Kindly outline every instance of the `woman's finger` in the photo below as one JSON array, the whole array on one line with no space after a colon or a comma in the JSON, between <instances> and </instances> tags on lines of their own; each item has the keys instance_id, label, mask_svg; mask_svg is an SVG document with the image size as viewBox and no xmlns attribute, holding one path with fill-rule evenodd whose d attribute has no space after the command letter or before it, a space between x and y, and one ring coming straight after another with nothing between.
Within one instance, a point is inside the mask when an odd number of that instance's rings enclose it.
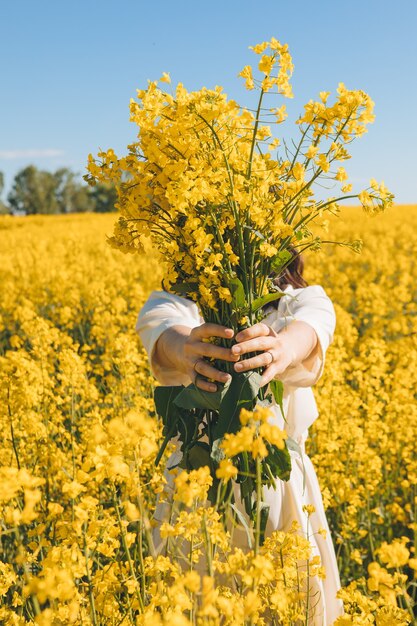
<instances>
[{"instance_id":1,"label":"woman's finger","mask_svg":"<svg viewBox=\"0 0 417 626\"><path fill-rule=\"evenodd\" d=\"M225 348L211 343L195 342L190 344L190 348L196 355L216 359L232 362L236 362L240 358L238 354L233 354L229 348Z\"/></svg>"},{"instance_id":2,"label":"woman's finger","mask_svg":"<svg viewBox=\"0 0 417 626\"><path fill-rule=\"evenodd\" d=\"M243 330L238 333L235 338L237 342L247 341L253 338L264 336L269 336L271 333L271 329L266 323L260 322L256 324Z\"/></svg>"},{"instance_id":3,"label":"woman's finger","mask_svg":"<svg viewBox=\"0 0 417 626\"><path fill-rule=\"evenodd\" d=\"M216 381L224 383L228 382L231 378L231 375L225 372L223 372L215 368L211 365L206 360L202 359L198 359L194 365L194 370L196 373L208 378L214 379Z\"/></svg>"},{"instance_id":4,"label":"woman's finger","mask_svg":"<svg viewBox=\"0 0 417 626\"><path fill-rule=\"evenodd\" d=\"M289 364L288 360L280 359L282 360L272 362L269 366L265 368L262 374L260 382L260 386L263 387L276 377L278 380L283 373L288 368Z\"/></svg>"},{"instance_id":5,"label":"woman's finger","mask_svg":"<svg viewBox=\"0 0 417 626\"><path fill-rule=\"evenodd\" d=\"M217 391L217 386L216 384L206 380L206 379L201 377L197 374L195 377L194 384L197 387L202 390L214 393L215 392Z\"/></svg>"},{"instance_id":6,"label":"woman's finger","mask_svg":"<svg viewBox=\"0 0 417 626\"><path fill-rule=\"evenodd\" d=\"M261 377L260 382L260 387L263 387L268 384L275 378L276 374L275 369L271 367L267 367L269 368L266 368Z\"/></svg>"},{"instance_id":7,"label":"woman's finger","mask_svg":"<svg viewBox=\"0 0 417 626\"><path fill-rule=\"evenodd\" d=\"M235 355L241 355L246 354L252 352L264 351L270 349L274 347L276 343L276 338L272 336L258 336L255 338L244 341L234 345L231 349L231 353Z\"/></svg>"},{"instance_id":8,"label":"woman's finger","mask_svg":"<svg viewBox=\"0 0 417 626\"><path fill-rule=\"evenodd\" d=\"M269 368L273 361L272 356L270 352L264 352L251 358L242 360L235 364L234 367L235 371L239 373L248 371L256 368L265 367Z\"/></svg>"},{"instance_id":9,"label":"woman's finger","mask_svg":"<svg viewBox=\"0 0 417 626\"><path fill-rule=\"evenodd\" d=\"M223 338L227 338L231 339L233 337L234 333L233 329L227 327L212 323L204 323L192 329L190 336L201 338L219 337Z\"/></svg>"}]
</instances>

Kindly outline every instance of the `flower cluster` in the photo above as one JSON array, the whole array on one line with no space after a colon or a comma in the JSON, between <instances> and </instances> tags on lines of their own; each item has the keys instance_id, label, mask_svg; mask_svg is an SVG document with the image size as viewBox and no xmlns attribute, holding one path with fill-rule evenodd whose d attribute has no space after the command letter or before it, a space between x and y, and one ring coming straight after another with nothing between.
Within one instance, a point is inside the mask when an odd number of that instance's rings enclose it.
<instances>
[{"instance_id":1,"label":"flower cluster","mask_svg":"<svg viewBox=\"0 0 417 626\"><path fill-rule=\"evenodd\" d=\"M257 405L254 411L250 411L242 409L239 417L242 427L237 433L227 433L222 440L221 447L225 454L229 459L237 455L242 452L250 452L254 459L267 457L268 453L267 443L271 444L282 450L285 448L286 433L277 426L269 422L273 417L273 412L268 408ZM228 466L226 462L222 467L225 468ZM223 472L223 468L220 472L220 477Z\"/></svg>"},{"instance_id":2,"label":"flower cluster","mask_svg":"<svg viewBox=\"0 0 417 626\"><path fill-rule=\"evenodd\" d=\"M251 48L258 58L256 70L247 64L240 73L248 90L255 89L260 93L256 112L227 98L221 87L190 92L180 82L170 94L164 90L169 78L165 73L160 81L150 81L146 89L138 90L136 99L130 103L130 118L139 128L137 140L128 146L128 155L118 158L112 149L99 152L97 160L89 156L87 181L94 185L98 181L110 181L117 186L120 216L109 243L125 252L142 251L146 237L152 240L166 268L164 283L171 290L194 299L199 304L205 319L237 326L245 303L252 322L252 302L272 291L268 279L272 271L278 276L292 260L290 248L298 253L311 247L320 247L320 239L312 230L323 222L324 214L338 212L338 202L348 198L359 198L365 209L371 211L382 210L392 202L392 194L381 184L372 181L371 186L359 194L345 196L351 189L346 171L339 163L349 158L348 146L354 138L362 135L373 120L373 102L365 92L348 90L342 83L338 87L336 101L329 105L329 92L321 92L319 102L310 101L298 121L302 136L293 151L276 152L280 142L269 124L280 125L286 118L285 106L265 107L265 98L273 96L292 97L291 78L293 66L288 47L273 38ZM314 198L314 187L322 177L342 186L342 196L319 201ZM243 286L246 303L234 296L239 284Z\"/></svg>"}]
</instances>

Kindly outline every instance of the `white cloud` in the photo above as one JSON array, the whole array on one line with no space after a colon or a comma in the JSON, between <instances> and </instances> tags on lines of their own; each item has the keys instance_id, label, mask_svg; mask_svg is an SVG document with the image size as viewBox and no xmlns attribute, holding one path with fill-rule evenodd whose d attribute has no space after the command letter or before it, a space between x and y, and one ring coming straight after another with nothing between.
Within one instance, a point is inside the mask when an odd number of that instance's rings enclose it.
<instances>
[{"instance_id":1,"label":"white cloud","mask_svg":"<svg viewBox=\"0 0 417 626\"><path fill-rule=\"evenodd\" d=\"M22 150L0 150L0 159L6 160L21 159L25 159L48 158L61 156L65 153L63 150L55 149L24 149Z\"/></svg>"}]
</instances>

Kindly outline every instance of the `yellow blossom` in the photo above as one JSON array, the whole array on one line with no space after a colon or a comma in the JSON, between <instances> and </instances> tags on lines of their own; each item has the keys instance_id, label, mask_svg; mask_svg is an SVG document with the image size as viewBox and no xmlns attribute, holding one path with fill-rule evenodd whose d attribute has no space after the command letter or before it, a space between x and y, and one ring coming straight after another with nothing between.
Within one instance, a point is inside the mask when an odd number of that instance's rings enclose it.
<instances>
[{"instance_id":1,"label":"yellow blossom","mask_svg":"<svg viewBox=\"0 0 417 626\"><path fill-rule=\"evenodd\" d=\"M315 157L319 149L319 147L314 145L310 145L308 149L305 154L306 158L311 159Z\"/></svg>"},{"instance_id":2,"label":"yellow blossom","mask_svg":"<svg viewBox=\"0 0 417 626\"><path fill-rule=\"evenodd\" d=\"M229 289L228 288L218 287L217 286L217 291L220 299L230 303L231 301L232 303L232 296Z\"/></svg>"},{"instance_id":3,"label":"yellow blossom","mask_svg":"<svg viewBox=\"0 0 417 626\"><path fill-rule=\"evenodd\" d=\"M320 154L315 160L315 162L318 166L320 168L325 172L328 172L330 168L330 164L325 154Z\"/></svg>"},{"instance_id":4,"label":"yellow blossom","mask_svg":"<svg viewBox=\"0 0 417 626\"><path fill-rule=\"evenodd\" d=\"M225 483L232 478L236 478L238 471L236 467L232 463L229 459L224 459L220 461L219 467L216 471L217 478L222 479Z\"/></svg>"},{"instance_id":5,"label":"yellow blossom","mask_svg":"<svg viewBox=\"0 0 417 626\"><path fill-rule=\"evenodd\" d=\"M159 82L167 83L171 83L171 79L169 73L165 72L163 72L162 76L159 80Z\"/></svg>"},{"instance_id":6,"label":"yellow blossom","mask_svg":"<svg viewBox=\"0 0 417 626\"><path fill-rule=\"evenodd\" d=\"M245 83L246 89L251 90L255 89L254 88L254 84L251 66L247 65L243 69L239 74L239 76L245 78Z\"/></svg>"},{"instance_id":7,"label":"yellow blossom","mask_svg":"<svg viewBox=\"0 0 417 626\"><path fill-rule=\"evenodd\" d=\"M315 509L314 505L308 504L307 505L303 505L303 511L307 513L308 517L309 516L314 513L316 509Z\"/></svg>"},{"instance_id":8,"label":"yellow blossom","mask_svg":"<svg viewBox=\"0 0 417 626\"><path fill-rule=\"evenodd\" d=\"M400 568L407 564L410 556L410 551L407 549L406 544L408 542L408 538L404 537L400 539L396 539L391 543L383 542L381 546L378 548L377 553L382 562L386 564L388 568Z\"/></svg>"},{"instance_id":9,"label":"yellow blossom","mask_svg":"<svg viewBox=\"0 0 417 626\"><path fill-rule=\"evenodd\" d=\"M204 500L207 495L207 492L213 481L209 467L203 466L197 470L193 470L189 472L184 471L174 478L176 489L174 499L184 503L188 507L192 506L194 500L199 499Z\"/></svg>"},{"instance_id":10,"label":"yellow blossom","mask_svg":"<svg viewBox=\"0 0 417 626\"><path fill-rule=\"evenodd\" d=\"M222 441L221 446L225 454L229 459L244 451L251 451L254 439L254 429L244 425L236 434L226 433Z\"/></svg>"},{"instance_id":11,"label":"yellow blossom","mask_svg":"<svg viewBox=\"0 0 417 626\"><path fill-rule=\"evenodd\" d=\"M286 431L281 430L278 426L265 422L260 425L259 432L260 436L267 441L273 445L280 449L284 449L287 436Z\"/></svg>"},{"instance_id":12,"label":"yellow blossom","mask_svg":"<svg viewBox=\"0 0 417 626\"><path fill-rule=\"evenodd\" d=\"M339 167L336 174L335 178L336 180L341 181L347 180L348 177L346 171L343 167Z\"/></svg>"}]
</instances>

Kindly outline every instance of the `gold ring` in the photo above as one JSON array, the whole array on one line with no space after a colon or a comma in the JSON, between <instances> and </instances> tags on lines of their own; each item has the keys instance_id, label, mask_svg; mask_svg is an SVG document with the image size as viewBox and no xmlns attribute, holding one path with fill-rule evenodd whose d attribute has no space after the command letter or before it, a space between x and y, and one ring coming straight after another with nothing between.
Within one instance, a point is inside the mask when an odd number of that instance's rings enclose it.
<instances>
[{"instance_id":1,"label":"gold ring","mask_svg":"<svg viewBox=\"0 0 417 626\"><path fill-rule=\"evenodd\" d=\"M269 364L267 364L268 366L272 364L274 361L274 357L271 351L267 350L266 353L267 353L271 356L271 360Z\"/></svg>"}]
</instances>

